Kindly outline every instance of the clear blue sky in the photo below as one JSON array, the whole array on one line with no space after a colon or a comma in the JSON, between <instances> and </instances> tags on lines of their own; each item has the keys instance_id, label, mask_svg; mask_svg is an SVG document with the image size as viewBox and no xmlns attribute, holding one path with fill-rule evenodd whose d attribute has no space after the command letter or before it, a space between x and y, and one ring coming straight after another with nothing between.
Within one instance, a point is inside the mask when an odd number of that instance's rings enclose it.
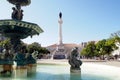
<instances>
[{"instance_id":1,"label":"clear blue sky","mask_svg":"<svg viewBox=\"0 0 120 80\"><path fill-rule=\"evenodd\" d=\"M56 43L58 43L58 31L59 27L58 22L58 15L60 11L63 13L63 23L62 27L63 31L63 42L66 43L76 43L78 44L82 42L85 42L93 40L97 40L106 39L110 37L110 34L120 30L120 0L31 0L31 4L29 6L23 7L22 8L24 11L24 17L23 21L26 21L38 24L44 31L45 32L39 35L40 36L35 36L32 38L29 37L23 40L25 43L29 43L38 42L43 46L47 46ZM11 8L13 5L8 3L7 0L0 0L0 19L10 19L12 10Z\"/></svg>"}]
</instances>

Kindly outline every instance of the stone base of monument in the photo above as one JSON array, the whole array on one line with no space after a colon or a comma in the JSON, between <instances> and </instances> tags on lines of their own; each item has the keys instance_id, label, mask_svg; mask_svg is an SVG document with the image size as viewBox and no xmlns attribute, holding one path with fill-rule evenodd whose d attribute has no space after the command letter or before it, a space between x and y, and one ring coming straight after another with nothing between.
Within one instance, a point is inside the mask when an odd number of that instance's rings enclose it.
<instances>
[{"instance_id":1,"label":"stone base of monument","mask_svg":"<svg viewBox=\"0 0 120 80\"><path fill-rule=\"evenodd\" d=\"M81 68L73 68L75 69L71 68L70 67L70 72L73 73L81 73Z\"/></svg>"},{"instance_id":2,"label":"stone base of monument","mask_svg":"<svg viewBox=\"0 0 120 80\"><path fill-rule=\"evenodd\" d=\"M31 74L37 73L36 72L36 70L37 64L28 64L27 67L27 71L28 75Z\"/></svg>"},{"instance_id":3,"label":"stone base of monument","mask_svg":"<svg viewBox=\"0 0 120 80\"><path fill-rule=\"evenodd\" d=\"M63 54L59 54L57 55L53 55L53 59L65 59L67 57Z\"/></svg>"},{"instance_id":4,"label":"stone base of monument","mask_svg":"<svg viewBox=\"0 0 120 80\"><path fill-rule=\"evenodd\" d=\"M22 78L27 77L27 66L17 66L14 71L14 77L17 78Z\"/></svg>"}]
</instances>

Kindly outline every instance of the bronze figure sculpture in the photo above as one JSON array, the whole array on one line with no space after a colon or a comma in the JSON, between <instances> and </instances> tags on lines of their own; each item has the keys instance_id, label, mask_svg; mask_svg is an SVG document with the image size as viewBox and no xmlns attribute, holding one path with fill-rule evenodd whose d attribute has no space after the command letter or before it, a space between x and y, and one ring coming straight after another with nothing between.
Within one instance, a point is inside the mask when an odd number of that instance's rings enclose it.
<instances>
[{"instance_id":1,"label":"bronze figure sculpture","mask_svg":"<svg viewBox=\"0 0 120 80\"><path fill-rule=\"evenodd\" d=\"M76 47L71 51L69 59L69 64L71 65L70 70L80 70L80 66L82 65L82 61L79 59L77 58L79 58L78 54L79 56L78 48Z\"/></svg>"}]
</instances>

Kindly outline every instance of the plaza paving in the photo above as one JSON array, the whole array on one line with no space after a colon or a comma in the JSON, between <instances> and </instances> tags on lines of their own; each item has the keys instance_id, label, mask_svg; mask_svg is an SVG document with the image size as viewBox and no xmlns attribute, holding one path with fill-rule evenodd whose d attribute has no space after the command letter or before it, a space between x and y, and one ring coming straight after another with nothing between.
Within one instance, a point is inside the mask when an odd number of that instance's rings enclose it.
<instances>
[{"instance_id":1,"label":"plaza paving","mask_svg":"<svg viewBox=\"0 0 120 80\"><path fill-rule=\"evenodd\" d=\"M118 61L108 61L104 62L98 62L94 64L100 64L112 66L120 67L120 62Z\"/></svg>"},{"instance_id":2,"label":"plaza paving","mask_svg":"<svg viewBox=\"0 0 120 80\"><path fill-rule=\"evenodd\" d=\"M107 65L111 66L120 67L120 62L118 61L110 61L100 60L96 60L86 59L82 59L84 65L84 63L89 63L98 64ZM63 64L68 65L69 64L67 59L58 60L48 59L41 59L36 62L39 64Z\"/></svg>"}]
</instances>

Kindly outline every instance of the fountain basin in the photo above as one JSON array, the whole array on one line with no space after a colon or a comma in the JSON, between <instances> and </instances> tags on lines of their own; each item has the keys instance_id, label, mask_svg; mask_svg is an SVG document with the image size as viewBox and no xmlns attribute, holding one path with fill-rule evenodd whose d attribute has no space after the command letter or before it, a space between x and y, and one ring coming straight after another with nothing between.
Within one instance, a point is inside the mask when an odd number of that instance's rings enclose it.
<instances>
[{"instance_id":1,"label":"fountain basin","mask_svg":"<svg viewBox=\"0 0 120 80\"><path fill-rule=\"evenodd\" d=\"M119 71L120 73L120 68L118 67L104 65L91 63L83 63L83 65L81 67L81 73L71 73L70 70L70 65L66 63L67 64L61 64L63 63L58 64L44 63L45 64L41 63L37 65L37 72L34 74L32 74L22 79L29 80L120 80ZM19 79L21 80L22 76L21 78L17 78L11 77L11 80L19 80ZM2 77L1 80L4 78L5 80L6 78L7 77ZM8 79L10 80L10 78Z\"/></svg>"},{"instance_id":2,"label":"fountain basin","mask_svg":"<svg viewBox=\"0 0 120 80\"><path fill-rule=\"evenodd\" d=\"M98 64L88 63L83 63L83 65L81 67L81 73L71 73L70 70L70 66L68 64L60 65L39 65L37 69L37 70L39 74L37 74L36 78L40 78L41 75L41 79L46 80L49 78L49 80L120 80L120 78L119 74L120 68L118 67L109 66L105 65Z\"/></svg>"}]
</instances>

